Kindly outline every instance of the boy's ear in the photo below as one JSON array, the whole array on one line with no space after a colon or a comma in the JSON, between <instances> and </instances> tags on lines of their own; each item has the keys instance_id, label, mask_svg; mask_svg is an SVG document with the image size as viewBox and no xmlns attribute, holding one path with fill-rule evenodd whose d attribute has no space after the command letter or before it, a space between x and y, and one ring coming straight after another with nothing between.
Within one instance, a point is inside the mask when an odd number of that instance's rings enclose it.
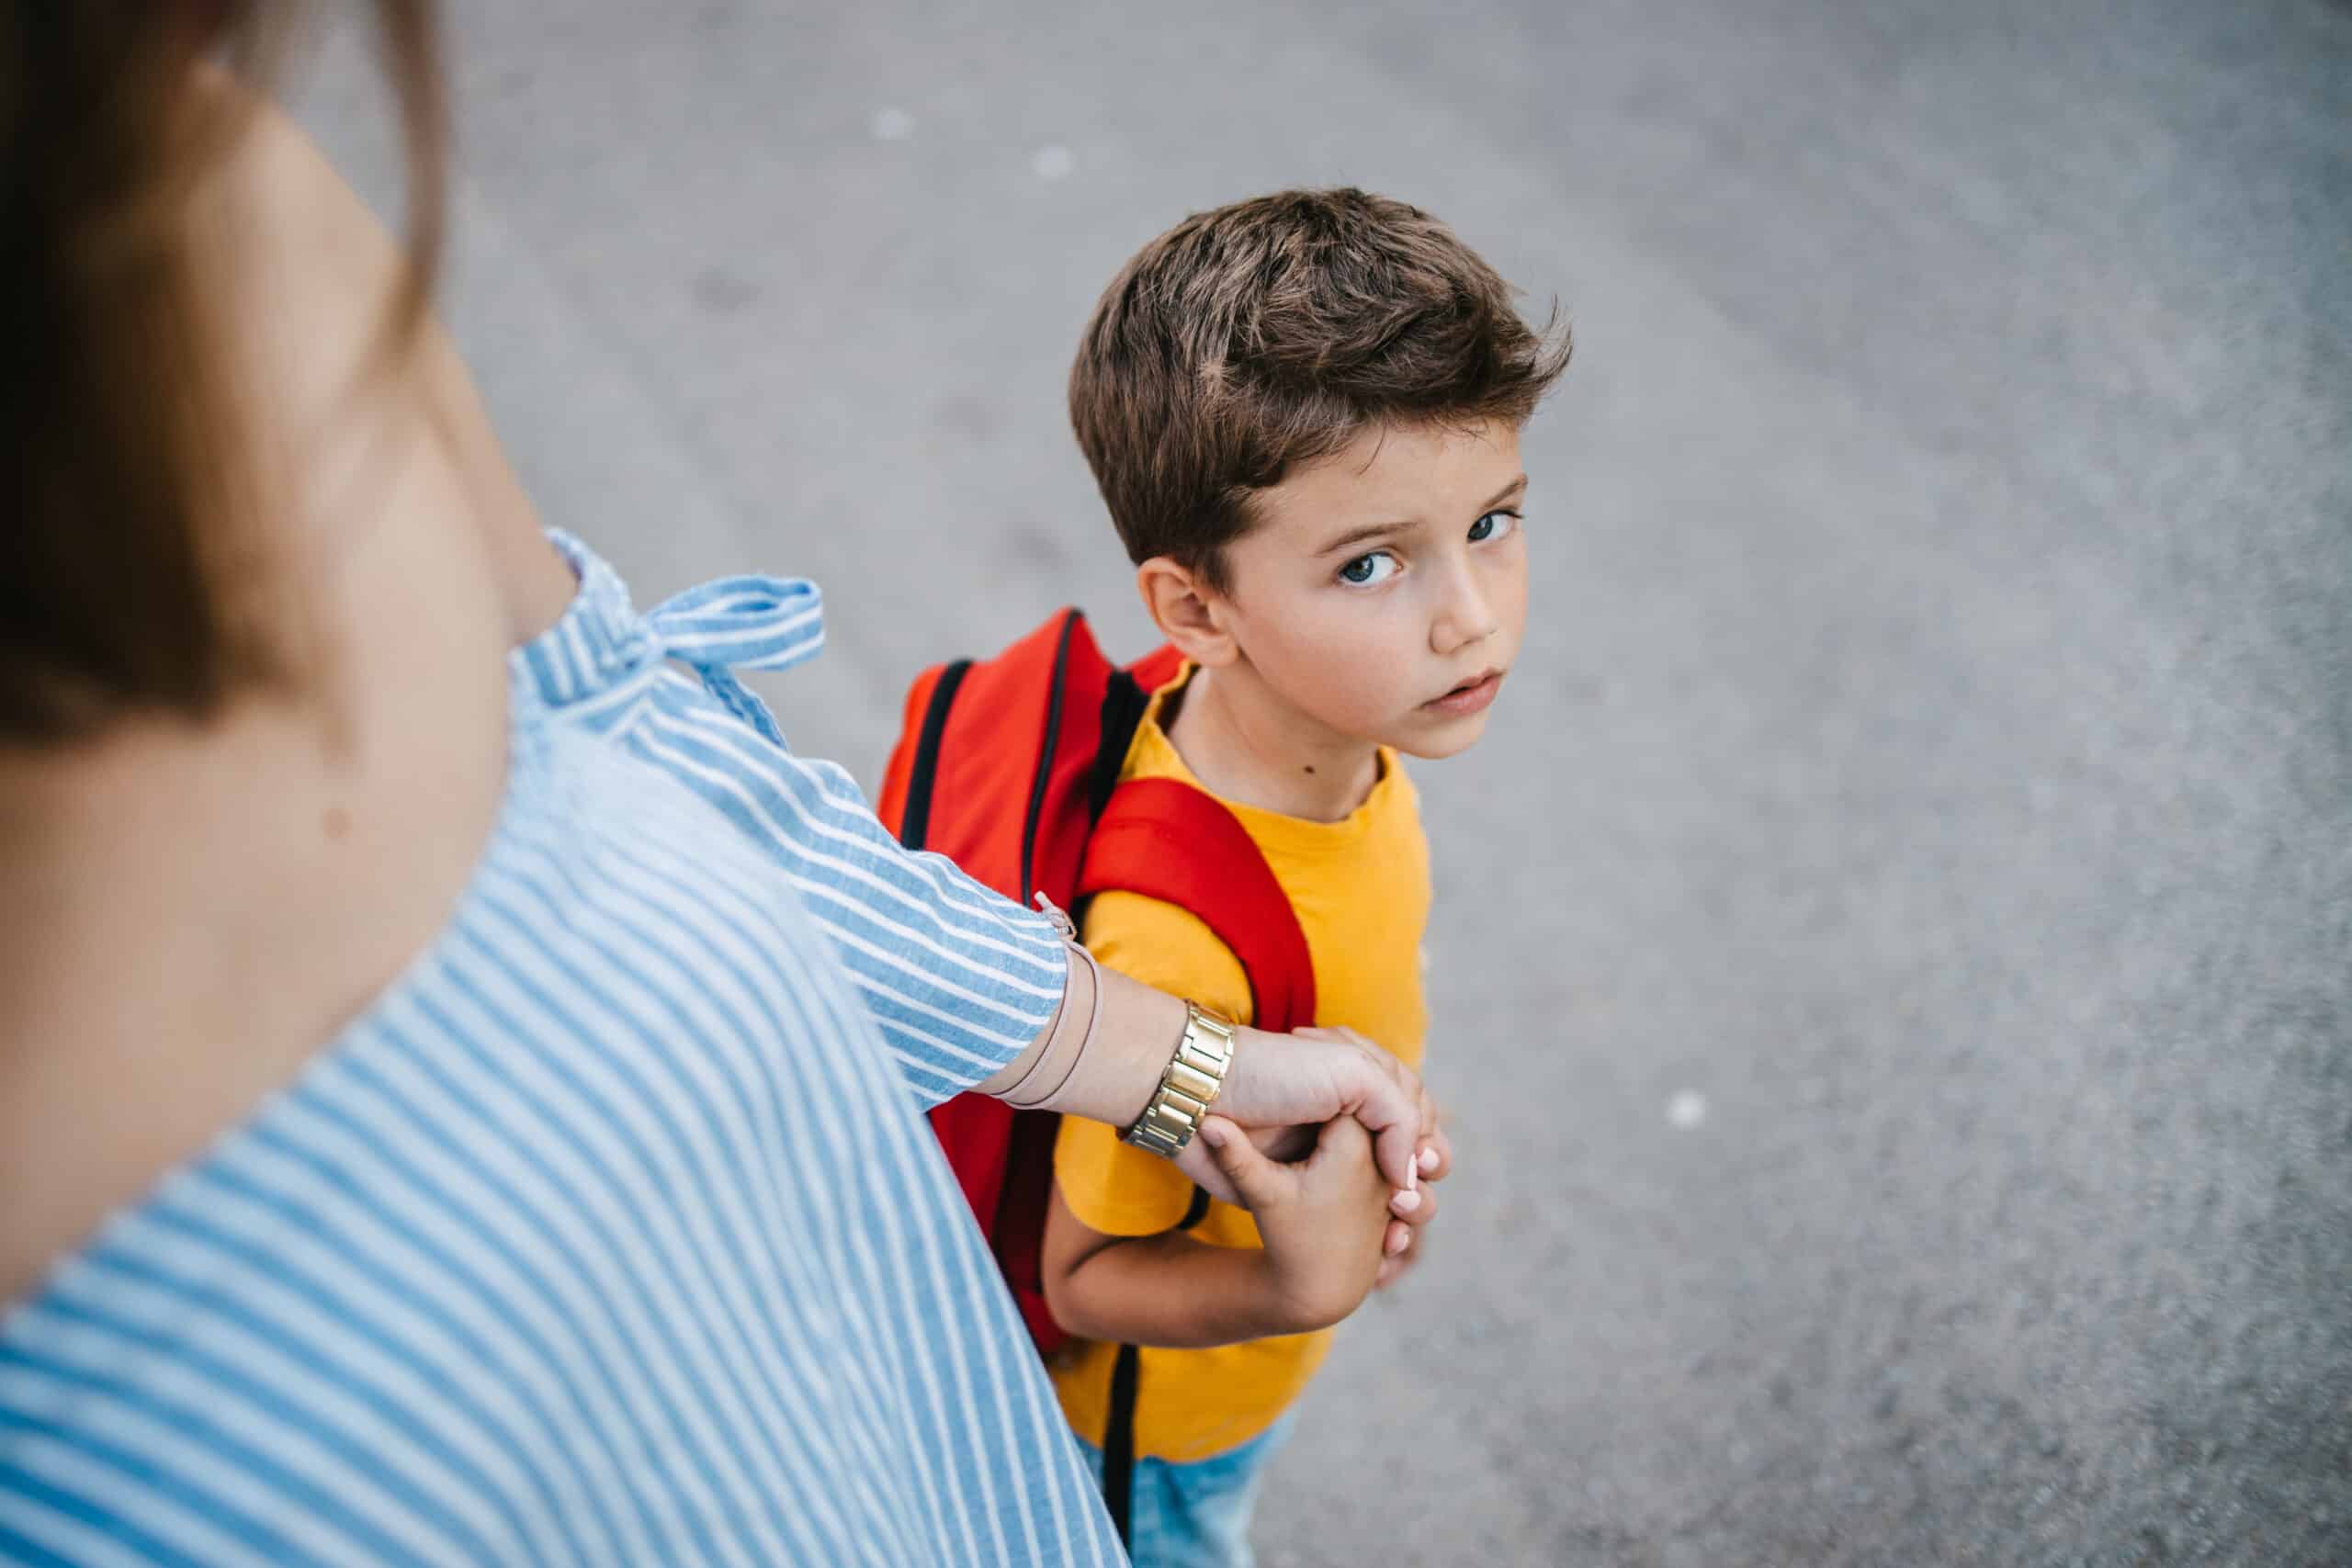
<instances>
[{"instance_id":1,"label":"boy's ear","mask_svg":"<svg viewBox=\"0 0 2352 1568\"><path fill-rule=\"evenodd\" d=\"M1231 663L1239 651L1228 626L1231 612L1227 601L1191 570L1163 555L1146 561L1137 570L1137 586L1146 609L1163 636L1187 658L1204 668L1217 668Z\"/></svg>"}]
</instances>

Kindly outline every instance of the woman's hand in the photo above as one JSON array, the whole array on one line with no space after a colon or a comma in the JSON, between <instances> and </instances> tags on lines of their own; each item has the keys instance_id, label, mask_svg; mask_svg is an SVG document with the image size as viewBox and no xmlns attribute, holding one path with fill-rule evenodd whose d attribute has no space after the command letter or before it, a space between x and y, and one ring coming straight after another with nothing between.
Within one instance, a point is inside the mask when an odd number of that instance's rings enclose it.
<instances>
[{"instance_id":1,"label":"woman's hand","mask_svg":"<svg viewBox=\"0 0 2352 1568\"><path fill-rule=\"evenodd\" d=\"M1315 1140L1315 1128L1338 1116L1351 1116L1374 1136L1377 1166L1396 1193L1391 1207L1406 1220L1429 1201L1420 1190L1423 1148L1437 1149L1437 1174L1451 1167L1451 1151L1436 1123L1436 1111L1416 1075L1398 1059L1349 1030L1304 1029L1290 1036L1247 1029L1238 1031L1231 1066L1214 1106L1215 1113L1256 1134L1304 1128L1306 1134L1264 1139L1277 1159ZM1230 1182L1198 1138L1176 1160L1194 1181L1223 1201L1238 1200Z\"/></svg>"},{"instance_id":2,"label":"woman's hand","mask_svg":"<svg viewBox=\"0 0 2352 1568\"><path fill-rule=\"evenodd\" d=\"M1430 1185L1450 1174L1453 1167L1450 1139L1442 1128L1436 1128L1425 1143L1419 1156L1422 1184L1419 1190L1419 1201L1405 1213L1390 1218L1384 1245L1384 1257L1374 1289L1386 1289L1419 1260L1423 1229L1436 1217L1439 1199Z\"/></svg>"}]
</instances>

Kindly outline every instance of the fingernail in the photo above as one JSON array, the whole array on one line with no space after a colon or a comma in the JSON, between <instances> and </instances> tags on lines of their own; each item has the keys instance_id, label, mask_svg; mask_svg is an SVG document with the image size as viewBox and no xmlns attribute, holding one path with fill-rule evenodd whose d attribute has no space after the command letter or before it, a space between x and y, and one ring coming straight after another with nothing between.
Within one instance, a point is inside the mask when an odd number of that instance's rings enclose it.
<instances>
[{"instance_id":1,"label":"fingernail","mask_svg":"<svg viewBox=\"0 0 2352 1568\"><path fill-rule=\"evenodd\" d=\"M1421 1173L1433 1173L1439 1163L1438 1152L1432 1147L1423 1149L1419 1156L1418 1165Z\"/></svg>"},{"instance_id":2,"label":"fingernail","mask_svg":"<svg viewBox=\"0 0 2352 1568\"><path fill-rule=\"evenodd\" d=\"M1213 1149L1222 1149L1225 1145L1225 1133L1221 1124L1212 1122L1204 1122L1199 1129L1199 1134Z\"/></svg>"},{"instance_id":3,"label":"fingernail","mask_svg":"<svg viewBox=\"0 0 2352 1568\"><path fill-rule=\"evenodd\" d=\"M1385 1248L1388 1255L1393 1256L1402 1253L1409 1244L1409 1235L1400 1233L1392 1235L1388 1238Z\"/></svg>"},{"instance_id":4,"label":"fingernail","mask_svg":"<svg viewBox=\"0 0 2352 1568\"><path fill-rule=\"evenodd\" d=\"M1396 1194L1392 1201L1391 1207L1399 1213L1409 1213L1419 1208L1421 1201L1420 1195L1415 1190L1403 1190Z\"/></svg>"}]
</instances>

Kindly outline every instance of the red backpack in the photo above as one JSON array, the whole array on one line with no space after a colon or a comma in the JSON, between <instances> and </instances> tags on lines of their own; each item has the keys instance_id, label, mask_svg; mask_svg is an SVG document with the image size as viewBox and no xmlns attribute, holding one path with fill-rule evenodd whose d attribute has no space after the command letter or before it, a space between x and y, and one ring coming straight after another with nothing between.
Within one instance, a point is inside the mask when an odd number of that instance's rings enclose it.
<instances>
[{"instance_id":1,"label":"red backpack","mask_svg":"<svg viewBox=\"0 0 2352 1568\"><path fill-rule=\"evenodd\" d=\"M1314 981L1307 944L1286 898L1246 829L1213 796L1171 779L1117 781L1149 695L1179 672L1179 654L1167 647L1122 670L1101 654L1080 611L1068 608L991 660L958 660L923 671L909 692L903 730L886 773L877 814L908 848L943 852L974 878L1026 906L1039 894L1068 909L1103 889L1131 890L1188 909L1239 959L1251 986L1256 1026L1283 1032L1314 1021ZM1052 1112L1017 1111L989 1098L965 1093L933 1110L933 1125L1041 1352L1056 1350L1066 1338L1045 1304L1040 1258L1057 1119Z\"/></svg>"}]
</instances>

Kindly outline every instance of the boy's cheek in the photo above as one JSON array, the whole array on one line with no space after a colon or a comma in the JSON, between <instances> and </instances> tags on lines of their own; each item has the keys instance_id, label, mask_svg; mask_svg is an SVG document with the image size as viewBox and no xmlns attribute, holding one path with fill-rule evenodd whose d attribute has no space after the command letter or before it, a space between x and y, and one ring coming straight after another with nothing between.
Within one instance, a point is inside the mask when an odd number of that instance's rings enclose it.
<instances>
[{"instance_id":1,"label":"boy's cheek","mask_svg":"<svg viewBox=\"0 0 2352 1568\"><path fill-rule=\"evenodd\" d=\"M1326 642L1306 650L1298 690L1292 694L1293 700L1336 731L1361 739L1385 740L1399 714L1413 704L1408 693L1411 676L1375 649L1353 649L1337 642Z\"/></svg>"},{"instance_id":2,"label":"boy's cheek","mask_svg":"<svg viewBox=\"0 0 2352 1568\"><path fill-rule=\"evenodd\" d=\"M1417 705L1436 693L1420 690L1434 679L1426 652L1427 623L1419 606L1401 596L1380 604L1353 603L1341 595L1305 592L1265 596L1253 603L1243 640L1260 677L1295 708L1334 734L1386 744L1418 754Z\"/></svg>"}]
</instances>

